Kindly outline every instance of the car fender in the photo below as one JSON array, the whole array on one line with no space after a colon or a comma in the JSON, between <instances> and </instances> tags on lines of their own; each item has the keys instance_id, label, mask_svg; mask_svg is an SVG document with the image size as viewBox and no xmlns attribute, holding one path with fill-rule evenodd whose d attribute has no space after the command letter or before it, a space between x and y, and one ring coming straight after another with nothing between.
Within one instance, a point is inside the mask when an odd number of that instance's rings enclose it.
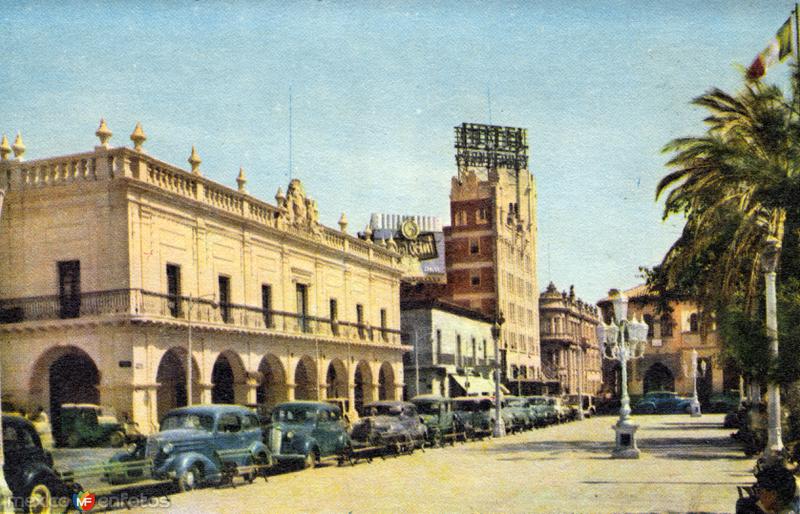
<instances>
[{"instance_id":1,"label":"car fender","mask_svg":"<svg viewBox=\"0 0 800 514\"><path fill-rule=\"evenodd\" d=\"M218 464L201 453L188 452L177 456L172 460L168 467L167 471L173 471L177 477L181 475L194 465L199 463L203 468L204 479L214 479L219 477L220 473L220 469Z\"/></svg>"},{"instance_id":2,"label":"car fender","mask_svg":"<svg viewBox=\"0 0 800 514\"><path fill-rule=\"evenodd\" d=\"M269 448L261 439L252 442L249 448L251 454L255 459L255 456L264 453L271 461L271 452Z\"/></svg>"}]
</instances>

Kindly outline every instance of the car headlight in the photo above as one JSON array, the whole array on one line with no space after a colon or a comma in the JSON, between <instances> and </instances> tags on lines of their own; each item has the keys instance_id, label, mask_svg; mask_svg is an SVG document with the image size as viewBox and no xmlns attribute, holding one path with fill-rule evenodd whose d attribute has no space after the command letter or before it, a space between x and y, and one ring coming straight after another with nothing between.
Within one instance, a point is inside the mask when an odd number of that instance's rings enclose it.
<instances>
[{"instance_id":1,"label":"car headlight","mask_svg":"<svg viewBox=\"0 0 800 514\"><path fill-rule=\"evenodd\" d=\"M170 443L166 443L162 448L162 452L166 454L168 454L172 452L174 448L174 446Z\"/></svg>"},{"instance_id":2,"label":"car headlight","mask_svg":"<svg viewBox=\"0 0 800 514\"><path fill-rule=\"evenodd\" d=\"M294 432L292 431L288 431L286 434L286 438L287 440L291 440L294 436Z\"/></svg>"}]
</instances>

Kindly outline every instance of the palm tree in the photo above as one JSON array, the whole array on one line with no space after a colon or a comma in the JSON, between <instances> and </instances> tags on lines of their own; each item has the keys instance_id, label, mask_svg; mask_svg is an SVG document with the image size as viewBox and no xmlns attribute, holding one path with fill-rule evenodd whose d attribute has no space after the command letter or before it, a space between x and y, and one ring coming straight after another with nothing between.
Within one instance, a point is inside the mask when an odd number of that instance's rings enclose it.
<instances>
[{"instance_id":1,"label":"palm tree","mask_svg":"<svg viewBox=\"0 0 800 514\"><path fill-rule=\"evenodd\" d=\"M747 84L735 97L715 88L692 102L705 108L711 113L705 120L709 127L703 136L674 139L663 150L675 153L667 164L673 170L657 184L656 199L666 192L664 219L677 213L687 219L681 236L666 254L659 271L667 288L675 287L690 276L694 287L693 295L702 299L703 307L709 310L728 304L739 291L749 312L753 313L759 294L759 259L768 236L783 241L787 215L797 217L800 200L800 114L795 96L788 102L779 87L756 84ZM800 75L794 74L795 84L800 80Z\"/></svg>"}]
</instances>

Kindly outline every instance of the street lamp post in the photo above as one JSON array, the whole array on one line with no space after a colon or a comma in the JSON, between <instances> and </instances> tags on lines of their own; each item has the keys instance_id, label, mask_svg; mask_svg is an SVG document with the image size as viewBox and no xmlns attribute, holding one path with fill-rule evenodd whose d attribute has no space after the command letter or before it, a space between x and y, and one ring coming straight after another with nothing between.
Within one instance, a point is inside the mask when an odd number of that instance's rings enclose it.
<instances>
[{"instance_id":1,"label":"street lamp post","mask_svg":"<svg viewBox=\"0 0 800 514\"><path fill-rule=\"evenodd\" d=\"M623 294L619 293L613 299L614 315L615 319L611 324L607 325L601 320L597 328L598 341L603 345L603 357L608 359L619 360L621 367L621 389L622 395L619 421L612 427L616 434L615 448L612 452L612 458L637 459L640 453L635 441L635 432L639 427L630 420L631 411L627 385L627 361L643 357L648 329L647 324L641 321L627 319L628 298Z\"/></svg>"},{"instance_id":2,"label":"street lamp post","mask_svg":"<svg viewBox=\"0 0 800 514\"><path fill-rule=\"evenodd\" d=\"M697 387L697 380L698 376L705 376L706 362L698 360L698 352L693 348L691 356L691 376L693 383L693 396L691 402L691 417L702 417L701 407L698 396Z\"/></svg>"},{"instance_id":3,"label":"street lamp post","mask_svg":"<svg viewBox=\"0 0 800 514\"><path fill-rule=\"evenodd\" d=\"M776 284L776 271L779 259L781 247L780 242L777 238L770 236L766 241L761 257L761 269L764 274L765 282L766 310L766 328L770 343L770 355L773 360L777 360L779 351L777 325ZM768 403L767 407L768 421L768 439L764 454L766 458L779 456L783 450L781 430L781 404L780 387L771 379L768 383Z\"/></svg>"},{"instance_id":4,"label":"street lamp post","mask_svg":"<svg viewBox=\"0 0 800 514\"><path fill-rule=\"evenodd\" d=\"M501 413L500 382L500 370L499 347L499 342L501 334L501 328L504 322L502 312L498 311L494 323L491 328L491 333L494 341L495 375L495 421L493 433L493 437L503 437L505 434L505 428Z\"/></svg>"}]
</instances>

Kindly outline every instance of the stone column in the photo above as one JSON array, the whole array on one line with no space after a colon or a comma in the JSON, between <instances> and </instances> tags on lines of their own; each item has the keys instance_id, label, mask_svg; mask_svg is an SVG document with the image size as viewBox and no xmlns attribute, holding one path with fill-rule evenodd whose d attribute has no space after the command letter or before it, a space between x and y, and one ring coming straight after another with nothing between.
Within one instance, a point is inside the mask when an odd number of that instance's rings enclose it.
<instances>
[{"instance_id":1,"label":"stone column","mask_svg":"<svg viewBox=\"0 0 800 514\"><path fill-rule=\"evenodd\" d=\"M138 384L133 386L132 395L132 408L129 414L132 421L137 423L141 432L146 435L156 432L158 430L157 401L157 392L160 384L156 383Z\"/></svg>"},{"instance_id":2,"label":"stone column","mask_svg":"<svg viewBox=\"0 0 800 514\"><path fill-rule=\"evenodd\" d=\"M200 390L200 404L212 404L212 394L213 384L209 383L197 383Z\"/></svg>"},{"instance_id":3,"label":"stone column","mask_svg":"<svg viewBox=\"0 0 800 514\"><path fill-rule=\"evenodd\" d=\"M375 401L379 400L380 395L379 394L379 383L374 382L370 384L367 384L370 386L371 390L371 400L369 401ZM366 404L366 400L365 398L365 402ZM365 386L367 385L366 383Z\"/></svg>"},{"instance_id":4,"label":"stone column","mask_svg":"<svg viewBox=\"0 0 800 514\"><path fill-rule=\"evenodd\" d=\"M285 384L286 390L286 401L294 401L295 399L295 392L296 384L292 382L288 382Z\"/></svg>"},{"instance_id":5,"label":"stone column","mask_svg":"<svg viewBox=\"0 0 800 514\"><path fill-rule=\"evenodd\" d=\"M393 399L396 400L403 400L404 383L398 383L400 384L395 384L395 395Z\"/></svg>"}]
</instances>

